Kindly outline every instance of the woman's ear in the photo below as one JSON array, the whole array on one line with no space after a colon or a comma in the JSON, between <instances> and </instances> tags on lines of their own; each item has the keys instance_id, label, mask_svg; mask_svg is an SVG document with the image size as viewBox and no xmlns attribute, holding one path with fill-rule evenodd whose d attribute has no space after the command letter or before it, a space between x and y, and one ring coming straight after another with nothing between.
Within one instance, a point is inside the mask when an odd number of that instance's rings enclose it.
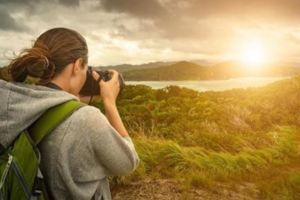
<instances>
[{"instance_id":1,"label":"woman's ear","mask_svg":"<svg viewBox=\"0 0 300 200\"><path fill-rule=\"evenodd\" d=\"M82 70L83 60L82 58L79 58L75 60L73 67L73 69L72 73L75 74L76 74Z\"/></svg>"}]
</instances>

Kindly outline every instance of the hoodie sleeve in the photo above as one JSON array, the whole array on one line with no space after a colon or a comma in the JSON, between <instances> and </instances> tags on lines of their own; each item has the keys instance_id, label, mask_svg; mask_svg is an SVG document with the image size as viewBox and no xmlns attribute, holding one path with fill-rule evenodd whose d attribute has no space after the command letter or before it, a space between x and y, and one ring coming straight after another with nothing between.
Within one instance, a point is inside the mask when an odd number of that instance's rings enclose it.
<instances>
[{"instance_id":1,"label":"hoodie sleeve","mask_svg":"<svg viewBox=\"0 0 300 200\"><path fill-rule=\"evenodd\" d=\"M135 170L139 162L139 159L133 143L129 136L123 137L113 128L105 116L97 109L91 109L89 114L95 113L93 114L99 118L94 121L96 125L94 130L96 132L91 139L93 139L93 146L98 160L106 169L109 175L125 175ZM93 120L89 121L92 122Z\"/></svg>"},{"instance_id":2,"label":"hoodie sleeve","mask_svg":"<svg viewBox=\"0 0 300 200\"><path fill-rule=\"evenodd\" d=\"M71 117L73 118L69 127L69 135L63 139L65 140L69 137L75 138L73 137L77 134L76 139L70 139L74 141L69 150L68 161L72 176L79 181L85 181L102 178L103 176L120 175L124 175L128 174L137 168L139 162L139 158L132 141L129 136L123 137L114 129L106 118L99 109L91 106L85 106L76 111Z\"/></svg>"}]
</instances>

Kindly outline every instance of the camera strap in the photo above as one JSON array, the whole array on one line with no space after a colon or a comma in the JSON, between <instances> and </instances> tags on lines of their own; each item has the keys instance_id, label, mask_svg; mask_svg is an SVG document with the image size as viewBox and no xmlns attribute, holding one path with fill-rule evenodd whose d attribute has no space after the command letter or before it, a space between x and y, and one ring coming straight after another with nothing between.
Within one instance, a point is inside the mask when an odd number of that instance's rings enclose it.
<instances>
[{"instance_id":1,"label":"camera strap","mask_svg":"<svg viewBox=\"0 0 300 200\"><path fill-rule=\"evenodd\" d=\"M90 105L92 101L93 97L93 95L91 95L90 98L88 105ZM98 85L101 80L101 75L100 75L97 81L97 83Z\"/></svg>"},{"instance_id":2,"label":"camera strap","mask_svg":"<svg viewBox=\"0 0 300 200\"><path fill-rule=\"evenodd\" d=\"M57 85L51 82L50 82L45 85L44 86L54 89L61 90L63 89L61 88Z\"/></svg>"}]
</instances>

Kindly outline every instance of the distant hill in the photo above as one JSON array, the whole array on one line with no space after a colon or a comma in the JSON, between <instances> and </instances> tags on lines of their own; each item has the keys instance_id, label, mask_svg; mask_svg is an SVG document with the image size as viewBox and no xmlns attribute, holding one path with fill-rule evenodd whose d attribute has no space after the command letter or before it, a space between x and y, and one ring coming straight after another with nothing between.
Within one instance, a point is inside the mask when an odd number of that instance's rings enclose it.
<instances>
[{"instance_id":1,"label":"distant hill","mask_svg":"<svg viewBox=\"0 0 300 200\"><path fill-rule=\"evenodd\" d=\"M197 60L192 62L188 61L172 62L154 62L138 65L132 65L128 64L112 66L103 66L93 67L97 70L114 69L122 73L126 81L173 81L196 80L221 80L233 78L246 77L268 77L291 76L295 75L300 74L300 68L298 64L294 63L284 63L272 64L256 69L247 68L242 64L238 62L222 62L220 63L210 62L203 60ZM7 79L8 76L6 68L0 68L0 78L3 77Z\"/></svg>"},{"instance_id":2,"label":"distant hill","mask_svg":"<svg viewBox=\"0 0 300 200\"><path fill-rule=\"evenodd\" d=\"M168 66L171 64L176 63L174 62L149 62L151 63L139 64L141 65L124 64L119 65L101 66L97 66L94 68L101 70L110 69L114 69L120 72L123 72L133 70L140 69L138 70L144 69L148 69L155 68L159 67Z\"/></svg>"},{"instance_id":3,"label":"distant hill","mask_svg":"<svg viewBox=\"0 0 300 200\"><path fill-rule=\"evenodd\" d=\"M219 63L209 67L207 66L202 66L192 62L182 61L177 63L161 67L152 68L144 69L135 69L122 72L125 80L140 81L151 81L192 80L216 80L242 77L251 76L292 76L300 73L300 68L291 66L279 65L272 65L260 68L261 69L253 69L244 67L241 63L235 62L229 62Z\"/></svg>"},{"instance_id":4,"label":"distant hill","mask_svg":"<svg viewBox=\"0 0 300 200\"><path fill-rule=\"evenodd\" d=\"M154 80L158 81L171 80L185 80L206 79L208 78L210 72L208 67L203 67L193 63L185 61L182 61L177 63L162 67L153 68L140 70L139 69L128 71L124 73L123 74L125 80L135 80L139 81L144 80Z\"/></svg>"},{"instance_id":5,"label":"distant hill","mask_svg":"<svg viewBox=\"0 0 300 200\"><path fill-rule=\"evenodd\" d=\"M210 67L215 65L221 62L222 61L216 60L209 60L203 59L200 59L196 60L188 60L186 61L191 62L197 64L201 66L205 66Z\"/></svg>"}]
</instances>

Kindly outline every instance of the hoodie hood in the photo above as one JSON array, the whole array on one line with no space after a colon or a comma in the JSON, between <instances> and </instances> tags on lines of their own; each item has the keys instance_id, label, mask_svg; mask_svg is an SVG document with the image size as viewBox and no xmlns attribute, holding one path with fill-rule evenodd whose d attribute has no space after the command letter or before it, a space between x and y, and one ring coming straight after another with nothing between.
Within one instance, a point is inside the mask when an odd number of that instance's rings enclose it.
<instances>
[{"instance_id":1,"label":"hoodie hood","mask_svg":"<svg viewBox=\"0 0 300 200\"><path fill-rule=\"evenodd\" d=\"M73 99L79 100L78 97L66 92L50 88L43 86L31 85L23 83L17 83L7 82L0 79L0 144L5 148L9 146L18 136L21 132L27 128L36 120L48 109L52 107L67 101Z\"/></svg>"}]
</instances>

